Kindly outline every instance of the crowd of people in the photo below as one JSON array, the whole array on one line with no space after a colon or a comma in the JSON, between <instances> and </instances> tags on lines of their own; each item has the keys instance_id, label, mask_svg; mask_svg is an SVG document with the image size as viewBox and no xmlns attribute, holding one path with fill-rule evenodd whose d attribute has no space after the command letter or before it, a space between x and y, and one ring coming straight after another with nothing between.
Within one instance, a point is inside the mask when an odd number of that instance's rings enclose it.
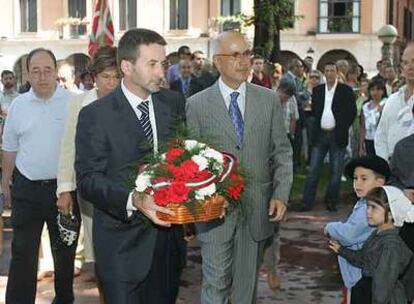
<instances>
[{"instance_id":1,"label":"crowd of people","mask_svg":"<svg viewBox=\"0 0 414 304\"><path fill-rule=\"evenodd\" d=\"M10 209L13 230L12 253L6 295L6 303L35 303L36 282L46 276L55 276L55 303L74 303L73 278L81 273L84 262L96 265L90 280L97 281L102 303L176 303L180 274L185 264L187 229L159 220L157 212L172 213L169 209L156 205L150 195L141 195L128 188L131 165L159 152L159 148L171 137L176 126L184 122L195 137L211 137L220 148L236 156L250 175L244 199L255 208L243 222L241 211L228 212L222 220L195 224L195 233L201 245L203 280L200 303L255 303L259 267L266 270L269 288L276 290L280 285L278 267L280 252L279 223L285 218L294 171L308 171L302 201L295 211L306 212L314 209L322 165L328 163L330 176L324 200L328 212L335 212L340 201L341 179L352 179L358 200L349 217L342 222L329 223L323 231L330 240L330 247L337 255L344 286L344 303L406 303L414 297L409 287L414 283L413 243L414 201L414 169L411 155L414 151L414 44L408 44L402 56L401 71L388 60L378 61L378 74L369 79L362 66L342 59L325 63L322 71L314 69L312 57L292 59L286 67L253 53L244 37L237 32L225 32L213 41L212 63L200 49L192 52L187 45L166 56L166 41L158 33L144 29L126 31L116 47L101 47L95 54L88 69L80 72L67 62L57 62L53 51L43 48L31 50L27 58L28 81L17 90L14 72L6 70L1 73L3 90L0 96L2 147L2 201ZM74 225L75 243L65 243L58 218L78 219L79 225Z\"/></svg>"}]
</instances>

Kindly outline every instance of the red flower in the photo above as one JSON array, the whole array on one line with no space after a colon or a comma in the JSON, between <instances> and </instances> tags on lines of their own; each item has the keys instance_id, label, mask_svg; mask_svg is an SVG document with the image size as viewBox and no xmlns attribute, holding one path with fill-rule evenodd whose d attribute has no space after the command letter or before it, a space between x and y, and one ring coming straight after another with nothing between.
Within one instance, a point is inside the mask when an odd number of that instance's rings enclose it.
<instances>
[{"instance_id":1,"label":"red flower","mask_svg":"<svg viewBox=\"0 0 414 304\"><path fill-rule=\"evenodd\" d=\"M185 153L185 150L181 148L174 148L170 150L166 153L166 161L169 163L171 163L176 160L180 157Z\"/></svg>"},{"instance_id":2,"label":"red flower","mask_svg":"<svg viewBox=\"0 0 414 304\"><path fill-rule=\"evenodd\" d=\"M169 192L167 187L163 188L161 188L157 190L154 191L154 201L157 205L162 206L166 206L170 203L169 196Z\"/></svg>"},{"instance_id":3,"label":"red flower","mask_svg":"<svg viewBox=\"0 0 414 304\"><path fill-rule=\"evenodd\" d=\"M237 200L239 199L241 194L244 189L244 182L243 177L234 172L231 172L229 176L230 184L231 185L227 188L227 192L232 199Z\"/></svg>"},{"instance_id":4,"label":"red flower","mask_svg":"<svg viewBox=\"0 0 414 304\"><path fill-rule=\"evenodd\" d=\"M191 190L189 187L185 186L185 182L173 182L169 188L169 199L171 203L175 203L179 204L184 203L188 200L188 196Z\"/></svg>"},{"instance_id":5,"label":"red flower","mask_svg":"<svg viewBox=\"0 0 414 304\"><path fill-rule=\"evenodd\" d=\"M195 182L199 182L204 181L211 177L213 175L206 169L202 171L199 171L195 177L194 177L192 181Z\"/></svg>"},{"instance_id":6,"label":"red flower","mask_svg":"<svg viewBox=\"0 0 414 304\"><path fill-rule=\"evenodd\" d=\"M176 166L172 164L167 164L168 169L172 174L175 180L179 181L188 182L192 181L194 177L196 177L199 172L198 166L194 161L190 160L185 160L180 166Z\"/></svg>"}]
</instances>

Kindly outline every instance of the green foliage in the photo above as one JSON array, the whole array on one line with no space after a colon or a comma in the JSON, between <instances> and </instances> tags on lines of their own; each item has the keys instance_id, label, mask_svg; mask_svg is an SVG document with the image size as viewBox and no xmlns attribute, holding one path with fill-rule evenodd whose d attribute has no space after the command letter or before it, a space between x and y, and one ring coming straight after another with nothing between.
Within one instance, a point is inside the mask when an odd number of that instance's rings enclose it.
<instances>
[{"instance_id":1,"label":"green foliage","mask_svg":"<svg viewBox=\"0 0 414 304\"><path fill-rule=\"evenodd\" d=\"M292 27L296 20L303 18L303 16L298 16L294 15L294 0L254 0L254 16L244 20L249 24L254 24L256 28L255 33L255 44L254 46L255 52L267 58L274 60L276 58L270 58L276 53L280 52L280 31Z\"/></svg>"}]
</instances>

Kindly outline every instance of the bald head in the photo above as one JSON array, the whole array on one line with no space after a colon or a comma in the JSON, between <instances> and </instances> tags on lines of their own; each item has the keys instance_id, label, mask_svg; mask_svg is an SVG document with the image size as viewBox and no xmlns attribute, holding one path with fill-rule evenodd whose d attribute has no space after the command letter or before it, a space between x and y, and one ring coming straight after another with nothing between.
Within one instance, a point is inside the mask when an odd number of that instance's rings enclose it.
<instances>
[{"instance_id":1,"label":"bald head","mask_svg":"<svg viewBox=\"0 0 414 304\"><path fill-rule=\"evenodd\" d=\"M412 42L408 44L403 53L401 63L401 69L402 73L406 80L407 84L409 84L414 87L414 43Z\"/></svg>"},{"instance_id":2,"label":"bald head","mask_svg":"<svg viewBox=\"0 0 414 304\"><path fill-rule=\"evenodd\" d=\"M243 35L238 32L229 31L221 34L213 41L213 59L216 67L220 73L222 80L230 87L236 89L240 86L240 84L246 81L250 72L250 63L251 55L248 44Z\"/></svg>"},{"instance_id":3,"label":"bald head","mask_svg":"<svg viewBox=\"0 0 414 304\"><path fill-rule=\"evenodd\" d=\"M248 45L243 35L238 32L234 31L228 31L220 34L213 42L213 56L217 54L225 54L230 53L228 54L234 53L234 49L237 48L238 43L239 44L244 44Z\"/></svg>"}]
</instances>

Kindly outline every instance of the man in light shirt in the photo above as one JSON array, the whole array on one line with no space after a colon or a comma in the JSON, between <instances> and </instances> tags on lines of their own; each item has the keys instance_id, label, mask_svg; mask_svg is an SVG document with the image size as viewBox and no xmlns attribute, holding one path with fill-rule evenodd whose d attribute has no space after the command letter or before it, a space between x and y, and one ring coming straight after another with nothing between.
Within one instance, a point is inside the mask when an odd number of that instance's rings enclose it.
<instances>
[{"instance_id":1,"label":"man in light shirt","mask_svg":"<svg viewBox=\"0 0 414 304\"><path fill-rule=\"evenodd\" d=\"M378 156L380 156L388 161L391 159L396 143L410 134L413 122L412 117L412 111L414 104L414 99L413 95L414 91L414 43L410 43L406 48L403 53L401 64L402 73L406 81L406 85L390 96L384 107L375 135L375 150Z\"/></svg>"},{"instance_id":2,"label":"man in light shirt","mask_svg":"<svg viewBox=\"0 0 414 304\"><path fill-rule=\"evenodd\" d=\"M320 171L325 157L329 151L329 164L331 174L326 192L325 199L326 208L330 211L336 211L336 205L339 199L340 183L343 168L345 152L348 141L348 131L354 120L356 115L355 95L350 87L342 83L338 82L338 69L335 63L330 62L325 65L324 73L326 80L326 84L319 85L313 89L312 98L312 115L315 120L315 124L313 132L314 145L311 154L310 168L308 174L303 195L303 205L300 211L310 211L313 207L316 195Z\"/></svg>"},{"instance_id":3,"label":"man in light shirt","mask_svg":"<svg viewBox=\"0 0 414 304\"><path fill-rule=\"evenodd\" d=\"M73 277L76 242L70 246L66 245L59 241L59 232L56 219L58 212L56 205L56 181L60 141L62 136L68 101L74 96L56 84L56 60L54 55L51 51L41 48L30 52L27 58L28 79L31 85L31 90L17 97L10 107L3 134L2 188L7 206L12 204L12 212L11 219L13 230L12 253L6 295L6 303L34 303L36 295L36 281L39 245L42 228L46 222L48 227L55 264L55 298L53 303L73 303L74 299L73 288ZM13 175L13 189L10 191L10 182Z\"/></svg>"}]
</instances>

